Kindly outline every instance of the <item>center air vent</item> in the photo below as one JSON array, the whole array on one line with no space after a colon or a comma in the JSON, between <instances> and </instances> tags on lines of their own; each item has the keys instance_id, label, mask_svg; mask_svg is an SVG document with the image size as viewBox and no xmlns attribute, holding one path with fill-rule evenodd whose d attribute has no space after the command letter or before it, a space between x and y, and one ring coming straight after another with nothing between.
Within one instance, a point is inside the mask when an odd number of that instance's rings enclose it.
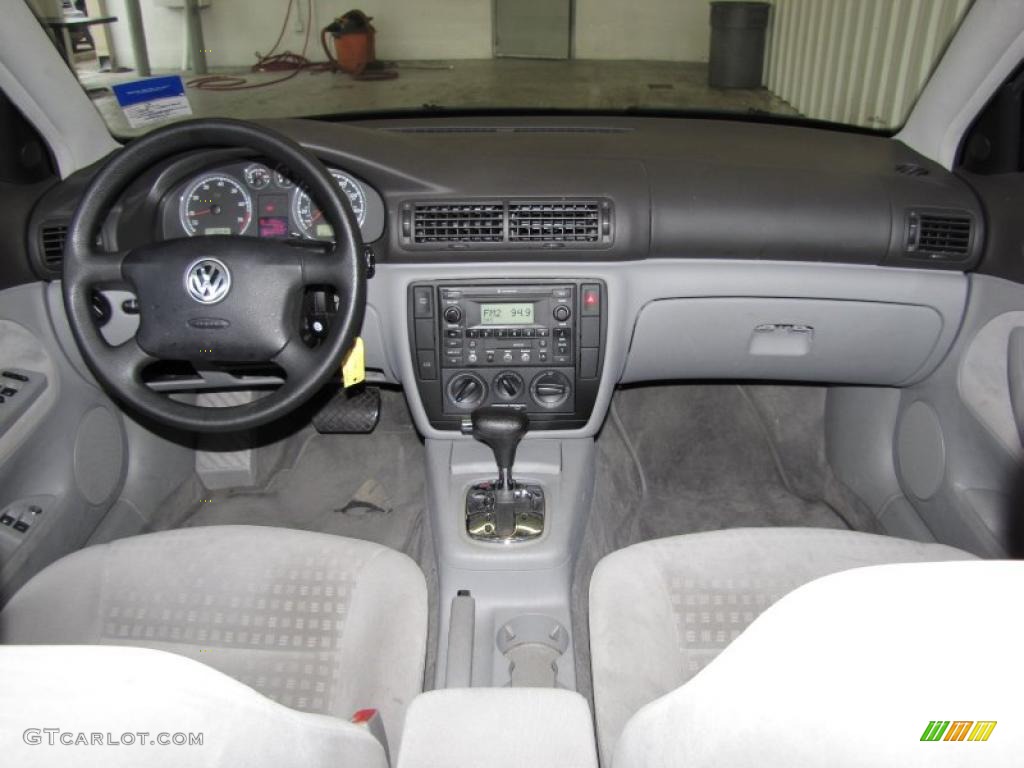
<instances>
[{"instance_id":1,"label":"center air vent","mask_svg":"<svg viewBox=\"0 0 1024 768\"><path fill-rule=\"evenodd\" d=\"M415 204L413 212L413 241L418 244L441 243L476 243L501 242L504 238L504 206L500 203L466 203L424 204Z\"/></svg>"},{"instance_id":2,"label":"center air vent","mask_svg":"<svg viewBox=\"0 0 1024 768\"><path fill-rule=\"evenodd\" d=\"M514 242L528 242L593 243L599 242L602 232L602 219L600 205L596 202L515 202L508 205L509 227L509 241Z\"/></svg>"},{"instance_id":3,"label":"center air vent","mask_svg":"<svg viewBox=\"0 0 1024 768\"><path fill-rule=\"evenodd\" d=\"M42 225L40 232L40 253L43 266L48 270L59 274L61 271L63 254L68 226L63 223L50 222Z\"/></svg>"},{"instance_id":4,"label":"center air vent","mask_svg":"<svg viewBox=\"0 0 1024 768\"><path fill-rule=\"evenodd\" d=\"M910 211L907 220L907 253L913 256L937 261L948 260L961 260L970 256L972 240L972 218L968 213Z\"/></svg>"},{"instance_id":5,"label":"center air vent","mask_svg":"<svg viewBox=\"0 0 1024 768\"><path fill-rule=\"evenodd\" d=\"M401 237L406 246L469 248L471 243L484 248L597 248L610 246L613 241L613 207L611 201L600 199L570 199L518 198L507 200L436 202L417 201L403 204L401 211Z\"/></svg>"}]
</instances>

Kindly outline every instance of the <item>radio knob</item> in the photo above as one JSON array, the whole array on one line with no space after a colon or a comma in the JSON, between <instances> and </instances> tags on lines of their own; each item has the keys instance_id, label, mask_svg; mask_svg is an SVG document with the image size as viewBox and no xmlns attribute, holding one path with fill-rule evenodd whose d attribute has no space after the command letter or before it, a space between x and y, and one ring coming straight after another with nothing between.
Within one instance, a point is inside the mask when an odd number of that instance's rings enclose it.
<instances>
[{"instance_id":1,"label":"radio knob","mask_svg":"<svg viewBox=\"0 0 1024 768\"><path fill-rule=\"evenodd\" d=\"M455 305L447 307L444 311L443 316L446 322L450 324L458 324L462 318L462 311L460 307Z\"/></svg>"},{"instance_id":2,"label":"radio knob","mask_svg":"<svg viewBox=\"0 0 1024 768\"><path fill-rule=\"evenodd\" d=\"M561 322L567 321L571 316L571 310L569 306L562 304L558 304L553 310L553 316L556 321Z\"/></svg>"}]
</instances>

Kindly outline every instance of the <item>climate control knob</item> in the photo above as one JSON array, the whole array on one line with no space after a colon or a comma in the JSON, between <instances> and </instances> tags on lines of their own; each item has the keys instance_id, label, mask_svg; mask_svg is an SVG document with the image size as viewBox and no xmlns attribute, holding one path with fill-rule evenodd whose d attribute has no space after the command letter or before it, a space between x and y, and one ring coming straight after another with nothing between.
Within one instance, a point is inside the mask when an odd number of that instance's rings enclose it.
<instances>
[{"instance_id":1,"label":"climate control knob","mask_svg":"<svg viewBox=\"0 0 1024 768\"><path fill-rule=\"evenodd\" d=\"M566 322L571 316L571 310L568 305L560 304L555 306L552 313L555 320L559 322Z\"/></svg>"},{"instance_id":2,"label":"climate control knob","mask_svg":"<svg viewBox=\"0 0 1024 768\"><path fill-rule=\"evenodd\" d=\"M486 385L480 377L472 373L457 373L449 382L447 389L447 395L450 403L461 409L471 410L483 402L486 397L487 391Z\"/></svg>"},{"instance_id":3,"label":"climate control knob","mask_svg":"<svg viewBox=\"0 0 1024 768\"><path fill-rule=\"evenodd\" d=\"M493 382L494 392L500 398L506 400L513 400L519 397L525 388L525 384L522 378L519 374L512 371L504 371L496 376Z\"/></svg>"},{"instance_id":4,"label":"climate control knob","mask_svg":"<svg viewBox=\"0 0 1024 768\"><path fill-rule=\"evenodd\" d=\"M460 307L455 305L447 307L444 311L443 316L446 322L450 324L458 324L462 318L462 311Z\"/></svg>"},{"instance_id":5,"label":"climate control knob","mask_svg":"<svg viewBox=\"0 0 1024 768\"><path fill-rule=\"evenodd\" d=\"M569 397L571 393L571 383L567 377L559 371L549 370L539 374L533 379L530 389L532 397L537 404L546 408L555 408L561 406Z\"/></svg>"}]
</instances>

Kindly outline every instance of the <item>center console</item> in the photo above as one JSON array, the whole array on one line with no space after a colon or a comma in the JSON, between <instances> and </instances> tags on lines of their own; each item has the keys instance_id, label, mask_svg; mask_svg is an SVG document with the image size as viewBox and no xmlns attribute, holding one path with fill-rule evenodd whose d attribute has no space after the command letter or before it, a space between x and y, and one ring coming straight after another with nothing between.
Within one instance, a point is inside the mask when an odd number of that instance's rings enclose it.
<instances>
[{"instance_id":1,"label":"center console","mask_svg":"<svg viewBox=\"0 0 1024 768\"><path fill-rule=\"evenodd\" d=\"M409 332L419 393L432 427L458 431L470 413L481 406L494 405L523 411L529 415L531 429L574 429L587 425L598 392L606 333L606 285L597 279L517 282L483 281L473 283L442 281L412 284L409 290Z\"/></svg>"}]
</instances>

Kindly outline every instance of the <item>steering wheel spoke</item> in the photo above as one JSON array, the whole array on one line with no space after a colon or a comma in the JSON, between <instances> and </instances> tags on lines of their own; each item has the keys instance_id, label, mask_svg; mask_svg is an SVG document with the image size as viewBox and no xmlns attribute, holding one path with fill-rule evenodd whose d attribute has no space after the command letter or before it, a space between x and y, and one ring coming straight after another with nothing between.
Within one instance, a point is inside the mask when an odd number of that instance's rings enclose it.
<instances>
[{"instance_id":1,"label":"steering wheel spoke","mask_svg":"<svg viewBox=\"0 0 1024 768\"><path fill-rule=\"evenodd\" d=\"M294 338L271 360L274 364L278 365L285 373L288 382L299 380L308 375L320 362L320 357L315 349L308 347L299 338Z\"/></svg>"},{"instance_id":2,"label":"steering wheel spoke","mask_svg":"<svg viewBox=\"0 0 1024 768\"><path fill-rule=\"evenodd\" d=\"M302 281L305 286L319 286L338 287L340 276L337 262L328 253L303 250L300 256L302 271Z\"/></svg>"},{"instance_id":3,"label":"steering wheel spoke","mask_svg":"<svg viewBox=\"0 0 1024 768\"><path fill-rule=\"evenodd\" d=\"M107 359L113 375L125 382L132 383L137 383L141 381L141 374L144 368L158 360L141 348L134 336L118 346L110 348Z\"/></svg>"},{"instance_id":4,"label":"steering wheel spoke","mask_svg":"<svg viewBox=\"0 0 1024 768\"><path fill-rule=\"evenodd\" d=\"M114 251L112 252L92 252L81 263L80 281L92 288L109 287L130 287L130 283L122 272L122 267L129 251Z\"/></svg>"}]
</instances>

